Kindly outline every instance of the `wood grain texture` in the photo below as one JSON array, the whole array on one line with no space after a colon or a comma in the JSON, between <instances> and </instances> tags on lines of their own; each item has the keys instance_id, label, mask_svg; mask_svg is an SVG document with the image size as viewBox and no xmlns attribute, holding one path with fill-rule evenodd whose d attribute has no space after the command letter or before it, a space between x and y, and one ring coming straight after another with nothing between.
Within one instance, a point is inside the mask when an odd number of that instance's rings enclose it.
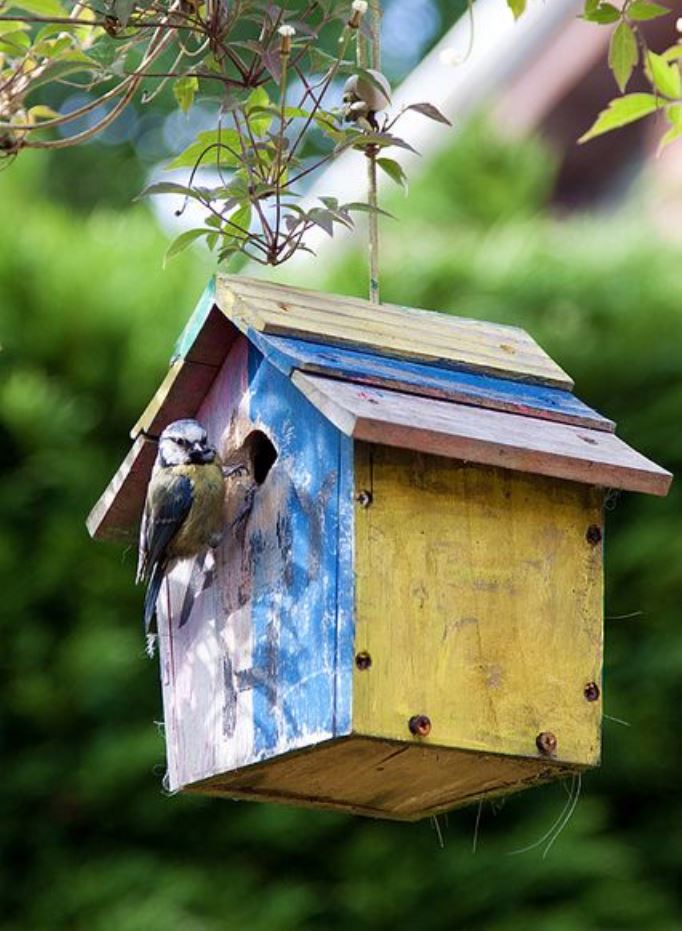
<instances>
[{"instance_id":1,"label":"wood grain texture","mask_svg":"<svg viewBox=\"0 0 682 931\"><path fill-rule=\"evenodd\" d=\"M356 487L372 491L372 506L356 510L356 652L368 651L372 667L354 672L354 733L417 743L538 759L536 735L548 730L558 737L557 761L590 767L599 763L601 703L587 703L582 692L588 682L600 682L602 658L602 553L585 539L588 525L601 525L601 495L592 487L473 465L467 465L413 452L359 444L356 454ZM421 713L431 718L432 731L425 739L410 736L408 719Z\"/></svg>"},{"instance_id":2,"label":"wood grain texture","mask_svg":"<svg viewBox=\"0 0 682 931\"><path fill-rule=\"evenodd\" d=\"M567 776L579 768L548 761L521 759L414 745L354 736L320 744L316 748L287 754L282 757L186 787L188 792L256 801L278 802L301 807L343 811L368 817L413 821L486 798L507 794Z\"/></svg>"},{"instance_id":3,"label":"wood grain texture","mask_svg":"<svg viewBox=\"0 0 682 931\"><path fill-rule=\"evenodd\" d=\"M240 449L255 429L268 434L279 455L251 500L252 475L228 481L227 526L241 514L242 518L226 535L213 560L187 560L173 567L159 600L159 628L170 785L173 789L348 732L350 725L350 693L352 682L352 614L337 593L340 578L352 578L352 535L347 528L341 540L340 513L352 521L352 471L351 441L342 435L243 337L238 338L198 413L225 462L238 460ZM347 471L341 489L340 470Z\"/></svg>"},{"instance_id":4,"label":"wood grain texture","mask_svg":"<svg viewBox=\"0 0 682 931\"><path fill-rule=\"evenodd\" d=\"M134 444L104 492L89 514L86 524L89 533L95 539L116 541L124 543L136 542L138 529L142 514L147 486L156 455L157 445L143 437L139 437Z\"/></svg>"},{"instance_id":5,"label":"wood grain texture","mask_svg":"<svg viewBox=\"0 0 682 931\"><path fill-rule=\"evenodd\" d=\"M367 384L445 400L452 400L472 406L509 412L611 432L615 432L615 423L593 410L568 391L483 375L458 371L431 364L413 362L403 359L395 359L367 352L286 337L270 336L251 330L247 334L251 340L279 370L288 376L295 370L325 375L359 384Z\"/></svg>"},{"instance_id":6,"label":"wood grain texture","mask_svg":"<svg viewBox=\"0 0 682 931\"><path fill-rule=\"evenodd\" d=\"M497 411L477 409L456 403L432 399L295 372L292 379L305 395L344 432L358 439L527 472L557 477L599 486L666 495L672 479L671 474L635 451L614 435Z\"/></svg>"},{"instance_id":7,"label":"wood grain texture","mask_svg":"<svg viewBox=\"0 0 682 931\"><path fill-rule=\"evenodd\" d=\"M175 355L167 373L158 389L131 431L132 439L144 432L157 436L167 425L175 420L194 416L209 390L239 331L230 323L218 309L212 305L201 319L201 326L191 329L181 341L180 348L184 356Z\"/></svg>"},{"instance_id":8,"label":"wood grain texture","mask_svg":"<svg viewBox=\"0 0 682 931\"><path fill-rule=\"evenodd\" d=\"M216 284L216 300L221 310L245 332L250 328L267 333L285 335L338 345L365 348L387 355L419 360L433 360L467 369L571 389L573 381L523 330L439 313L384 304L379 309L367 301L324 294L233 276L218 276Z\"/></svg>"}]
</instances>

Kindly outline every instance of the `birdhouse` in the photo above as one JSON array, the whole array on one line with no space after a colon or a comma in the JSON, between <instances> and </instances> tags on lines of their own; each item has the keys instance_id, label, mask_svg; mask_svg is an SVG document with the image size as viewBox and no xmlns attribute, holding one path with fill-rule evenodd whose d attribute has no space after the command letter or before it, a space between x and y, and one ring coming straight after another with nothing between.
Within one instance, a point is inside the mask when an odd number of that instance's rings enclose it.
<instances>
[{"instance_id":1,"label":"birdhouse","mask_svg":"<svg viewBox=\"0 0 682 931\"><path fill-rule=\"evenodd\" d=\"M226 463L244 461L245 468L226 478L226 534L213 554L172 565L160 590L157 613L170 790L351 811L363 815L413 820L488 796L507 793L596 766L600 758L604 501L611 488L665 495L672 476L615 437L614 424L575 398L571 378L521 329L392 305L384 305L226 276L210 286L180 338L166 378L133 430L133 447L89 517L93 537L135 542L159 432L177 418L197 417Z\"/></svg>"}]
</instances>

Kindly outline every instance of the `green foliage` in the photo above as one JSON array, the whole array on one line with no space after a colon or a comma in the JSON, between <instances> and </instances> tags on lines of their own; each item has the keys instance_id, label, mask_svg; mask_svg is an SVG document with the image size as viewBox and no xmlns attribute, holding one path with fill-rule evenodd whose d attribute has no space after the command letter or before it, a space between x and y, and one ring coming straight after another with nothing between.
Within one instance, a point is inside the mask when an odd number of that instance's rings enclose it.
<instances>
[{"instance_id":1,"label":"green foliage","mask_svg":"<svg viewBox=\"0 0 682 931\"><path fill-rule=\"evenodd\" d=\"M659 55L648 49L645 38L638 25L642 22L673 14L669 8L649 0L626 0L620 8L602 0L585 0L582 16L585 20L602 25L617 24L610 37L608 56L608 63L620 91L624 92L639 62L643 62L644 76L650 84L654 97L660 94L676 103L682 102L682 83L680 69L680 56L682 52L682 40L673 44ZM651 94L631 94L611 101L589 130L583 134L579 141L584 142L647 116L659 108L644 104L645 98L651 98ZM669 109L663 109L662 113L670 125L662 139L661 148L676 140L681 135ZM640 56L640 45L644 54Z\"/></svg>"},{"instance_id":2,"label":"green foliage","mask_svg":"<svg viewBox=\"0 0 682 931\"><path fill-rule=\"evenodd\" d=\"M208 274L203 265L183 254L162 273L158 261L163 239L141 209L75 218L34 196L40 181L38 166L29 160L0 176L0 201L16 222L0 224L0 457L0 567L3 583L0 725L3 753L0 840L5 868L0 878L0 931L318 931L479 928L489 931L678 931L681 846L675 827L682 817L677 709L682 701L682 630L677 622L682 589L679 487L666 501L626 495L609 516L607 615L644 614L607 624L606 712L631 722L629 729L606 720L604 769L587 775L575 816L543 862L540 850L508 856L544 835L566 802L561 785L531 791L482 810L476 854L472 853L476 808L443 819L444 850L430 824L398 825L272 806L162 795L163 741L153 722L161 717L157 667L143 656L140 591L133 588L134 552L88 540L82 521L128 448L127 432L163 376L172 345ZM594 224L537 217L551 179L551 158L530 143L507 150L479 125L417 182L410 202L397 194L390 208L410 223L385 224L383 288L387 299L526 326L576 379L579 395L620 421L620 434L675 471L682 470L680 264L675 251L658 242L638 217ZM363 293L365 261L357 255L326 277L325 286L347 293Z\"/></svg>"}]
</instances>

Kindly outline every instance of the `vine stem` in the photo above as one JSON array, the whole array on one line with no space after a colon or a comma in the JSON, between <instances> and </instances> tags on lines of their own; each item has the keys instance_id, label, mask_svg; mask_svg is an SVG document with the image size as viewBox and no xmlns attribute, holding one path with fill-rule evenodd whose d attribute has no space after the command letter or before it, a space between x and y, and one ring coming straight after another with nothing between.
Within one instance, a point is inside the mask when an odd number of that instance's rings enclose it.
<instances>
[{"instance_id":1,"label":"vine stem","mask_svg":"<svg viewBox=\"0 0 682 931\"><path fill-rule=\"evenodd\" d=\"M377 161L378 147L369 145L366 150L368 187L368 202L371 208L368 219L369 298L371 303L380 304L379 259L379 225L378 200ZM370 36L369 40L360 32L358 33L357 50L357 62L360 67L381 70L380 34L381 10L380 0L370 0L369 15Z\"/></svg>"}]
</instances>

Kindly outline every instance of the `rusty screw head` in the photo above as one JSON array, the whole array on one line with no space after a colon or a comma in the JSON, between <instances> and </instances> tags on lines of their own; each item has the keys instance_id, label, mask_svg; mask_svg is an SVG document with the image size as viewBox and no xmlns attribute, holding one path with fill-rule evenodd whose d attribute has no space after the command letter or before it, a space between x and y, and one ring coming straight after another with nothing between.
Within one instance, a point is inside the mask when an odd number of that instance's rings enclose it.
<instances>
[{"instance_id":1,"label":"rusty screw head","mask_svg":"<svg viewBox=\"0 0 682 931\"><path fill-rule=\"evenodd\" d=\"M415 715L409 719L408 726L409 730L414 736L425 737L429 735L432 725L429 717L425 715Z\"/></svg>"},{"instance_id":2,"label":"rusty screw head","mask_svg":"<svg viewBox=\"0 0 682 931\"><path fill-rule=\"evenodd\" d=\"M586 533L586 539L589 544L595 546L601 542L602 538L602 530L598 525L594 524L588 527Z\"/></svg>"},{"instance_id":3,"label":"rusty screw head","mask_svg":"<svg viewBox=\"0 0 682 931\"><path fill-rule=\"evenodd\" d=\"M360 670L366 670L370 668L372 664L372 659L370 655L367 651L361 651L356 655L355 660L356 667Z\"/></svg>"},{"instance_id":4,"label":"rusty screw head","mask_svg":"<svg viewBox=\"0 0 682 931\"><path fill-rule=\"evenodd\" d=\"M359 492L356 496L356 501L360 507L364 508L368 508L372 505L373 497L371 491L364 489Z\"/></svg>"},{"instance_id":5,"label":"rusty screw head","mask_svg":"<svg viewBox=\"0 0 682 931\"><path fill-rule=\"evenodd\" d=\"M552 732L541 732L536 738L536 744L537 748L542 754L550 756L554 754L557 748L557 738Z\"/></svg>"},{"instance_id":6,"label":"rusty screw head","mask_svg":"<svg viewBox=\"0 0 682 931\"><path fill-rule=\"evenodd\" d=\"M584 689L584 697L588 702L592 702L597 701L600 697L600 688L596 682L589 682Z\"/></svg>"}]
</instances>

